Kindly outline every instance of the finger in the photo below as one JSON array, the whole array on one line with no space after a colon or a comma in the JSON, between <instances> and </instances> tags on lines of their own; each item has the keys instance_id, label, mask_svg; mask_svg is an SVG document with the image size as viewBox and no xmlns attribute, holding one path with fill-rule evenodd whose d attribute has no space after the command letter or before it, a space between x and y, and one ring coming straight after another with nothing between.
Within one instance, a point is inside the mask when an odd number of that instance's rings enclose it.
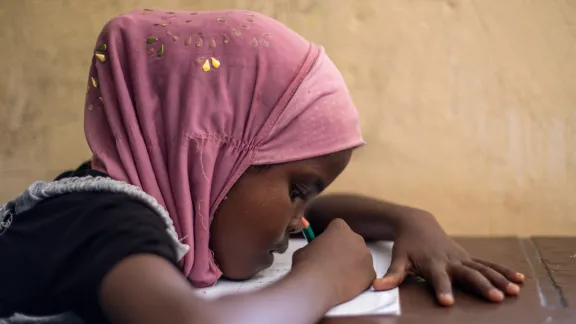
<instances>
[{"instance_id":1,"label":"finger","mask_svg":"<svg viewBox=\"0 0 576 324\"><path fill-rule=\"evenodd\" d=\"M478 271L464 265L460 264L453 267L449 270L453 280L463 287L470 288L488 300L494 302L501 302L504 298L504 294L500 290L493 286L489 280Z\"/></svg>"},{"instance_id":2,"label":"finger","mask_svg":"<svg viewBox=\"0 0 576 324\"><path fill-rule=\"evenodd\" d=\"M509 295L516 295L520 292L520 288L517 284L512 283L502 274L491 268L480 263L475 262L471 261L466 261L468 262L463 262L463 264L479 272L493 284L497 288Z\"/></svg>"},{"instance_id":3,"label":"finger","mask_svg":"<svg viewBox=\"0 0 576 324\"><path fill-rule=\"evenodd\" d=\"M484 260L476 258L471 259L477 263L479 263L491 268L505 276L508 280L518 283L522 283L523 282L525 278L524 274L514 271L507 267L499 264L494 263Z\"/></svg>"},{"instance_id":4,"label":"finger","mask_svg":"<svg viewBox=\"0 0 576 324\"><path fill-rule=\"evenodd\" d=\"M378 278L373 281L373 288L378 291L387 290L395 288L401 284L404 280L407 274L406 270L408 266L408 258L404 255L401 256L397 255L393 257L390 266L386 274L382 278Z\"/></svg>"},{"instance_id":5,"label":"finger","mask_svg":"<svg viewBox=\"0 0 576 324\"><path fill-rule=\"evenodd\" d=\"M438 267L432 270L431 270L429 274L425 274L424 278L430 282L436 294L439 304L443 306L450 306L454 304L454 298L452 290L452 284L449 276L443 267Z\"/></svg>"}]
</instances>

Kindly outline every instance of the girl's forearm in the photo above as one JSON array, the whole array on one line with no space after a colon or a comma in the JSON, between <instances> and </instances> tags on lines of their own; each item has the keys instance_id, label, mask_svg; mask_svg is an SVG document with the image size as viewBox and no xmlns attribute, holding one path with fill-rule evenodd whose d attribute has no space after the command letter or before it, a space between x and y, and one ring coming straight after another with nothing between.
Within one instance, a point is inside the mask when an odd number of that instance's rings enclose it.
<instances>
[{"instance_id":1,"label":"girl's forearm","mask_svg":"<svg viewBox=\"0 0 576 324\"><path fill-rule=\"evenodd\" d=\"M242 324L246 323L263 324L272 323L276 324L307 323L313 323L317 321L334 305L333 290L327 285L323 275L314 270L293 270L283 279L261 290L245 294L224 296L214 301L211 306L214 314L220 314L214 323L235 323Z\"/></svg>"},{"instance_id":2,"label":"girl's forearm","mask_svg":"<svg viewBox=\"0 0 576 324\"><path fill-rule=\"evenodd\" d=\"M429 213L418 209L391 203L363 196L347 194L330 194L319 197L310 203L307 213L307 218L315 232L321 233L333 218L340 218L346 221L353 230L369 241L374 240L394 240L395 237L402 224L413 219L413 217L432 217Z\"/></svg>"},{"instance_id":3,"label":"girl's forearm","mask_svg":"<svg viewBox=\"0 0 576 324\"><path fill-rule=\"evenodd\" d=\"M155 255L142 254L129 257L117 264L106 276L101 285L100 296L100 306L111 323L134 324L180 323L185 324L265 324L312 323L318 321L328 309L336 304L337 290L330 284L329 275L314 264L294 268L281 280L263 289L249 293L225 296L212 300L203 299L179 272L177 268L162 258Z\"/></svg>"}]
</instances>

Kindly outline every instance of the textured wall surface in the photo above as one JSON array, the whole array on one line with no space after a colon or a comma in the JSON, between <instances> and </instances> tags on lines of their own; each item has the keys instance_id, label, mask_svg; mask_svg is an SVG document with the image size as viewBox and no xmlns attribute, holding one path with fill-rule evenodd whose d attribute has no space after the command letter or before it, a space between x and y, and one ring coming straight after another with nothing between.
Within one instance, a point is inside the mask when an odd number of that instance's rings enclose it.
<instances>
[{"instance_id":1,"label":"textured wall surface","mask_svg":"<svg viewBox=\"0 0 576 324\"><path fill-rule=\"evenodd\" d=\"M576 2L569 0L214 0L110 0L88 1L56 0L0 0L0 70L3 75L0 82L0 200L8 199L37 179L48 179L67 167L74 167L90 155L83 138L82 117L86 79L95 39L101 27L110 17L138 8L191 9L244 8L264 12L282 21L311 40L323 45L342 71L361 114L364 134L369 145L360 151L349 168L332 189L359 192L428 209L435 214L451 234L576 234Z\"/></svg>"}]
</instances>

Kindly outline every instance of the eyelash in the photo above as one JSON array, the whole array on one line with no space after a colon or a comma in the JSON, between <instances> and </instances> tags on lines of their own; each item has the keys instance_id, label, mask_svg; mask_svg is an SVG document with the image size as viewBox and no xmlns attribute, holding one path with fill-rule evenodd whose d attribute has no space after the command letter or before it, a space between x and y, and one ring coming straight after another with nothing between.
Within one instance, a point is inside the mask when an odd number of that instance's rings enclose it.
<instances>
[{"instance_id":1,"label":"eyelash","mask_svg":"<svg viewBox=\"0 0 576 324\"><path fill-rule=\"evenodd\" d=\"M303 185L291 185L290 192L290 199L293 201L297 199L297 198L306 199L311 191L305 186Z\"/></svg>"}]
</instances>

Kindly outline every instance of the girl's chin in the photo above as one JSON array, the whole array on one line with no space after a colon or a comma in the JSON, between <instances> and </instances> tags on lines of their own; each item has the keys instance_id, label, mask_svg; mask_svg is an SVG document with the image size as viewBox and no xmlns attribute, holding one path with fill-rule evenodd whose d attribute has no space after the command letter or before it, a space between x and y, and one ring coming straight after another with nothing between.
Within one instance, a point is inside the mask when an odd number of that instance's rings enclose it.
<instances>
[{"instance_id":1,"label":"girl's chin","mask_svg":"<svg viewBox=\"0 0 576 324\"><path fill-rule=\"evenodd\" d=\"M271 267L274 261L274 254L272 251L267 254L265 261L263 261L262 266L259 270L258 272L259 272L268 268Z\"/></svg>"},{"instance_id":2,"label":"girl's chin","mask_svg":"<svg viewBox=\"0 0 576 324\"><path fill-rule=\"evenodd\" d=\"M270 252L263 255L260 259L257 265L253 265L248 271L242 271L242 273L235 272L234 274L231 274L230 271L226 271L223 268L223 278L234 281L241 281L248 280L252 278L262 271L268 268L273 264L274 260L274 252Z\"/></svg>"},{"instance_id":3,"label":"girl's chin","mask_svg":"<svg viewBox=\"0 0 576 324\"><path fill-rule=\"evenodd\" d=\"M271 267L274 261L274 253L271 251L261 258L263 259L262 260L257 268L255 268L256 270L251 277L253 277L262 271Z\"/></svg>"}]
</instances>

